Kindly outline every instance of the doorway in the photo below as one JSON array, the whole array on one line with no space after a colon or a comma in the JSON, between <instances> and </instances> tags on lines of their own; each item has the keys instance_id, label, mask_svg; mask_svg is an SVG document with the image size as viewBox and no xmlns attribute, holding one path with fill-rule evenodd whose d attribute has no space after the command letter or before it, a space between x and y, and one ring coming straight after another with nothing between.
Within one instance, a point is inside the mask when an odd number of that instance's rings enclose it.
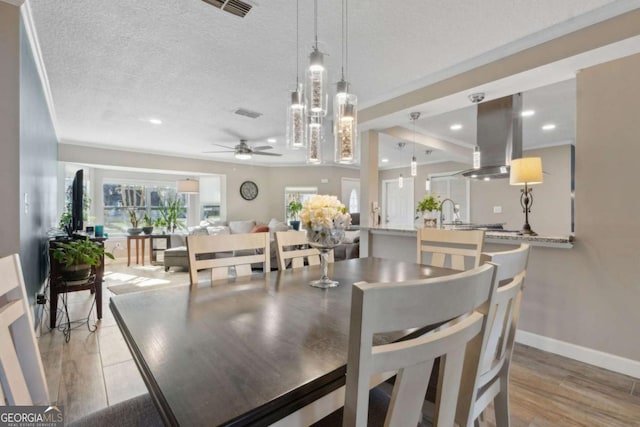
<instances>
[{"instance_id":1,"label":"doorway","mask_svg":"<svg viewBox=\"0 0 640 427\"><path fill-rule=\"evenodd\" d=\"M414 222L414 180L411 176L403 179L403 184L401 188L398 179L386 180L382 180L382 212L381 225L386 226L413 226Z\"/></svg>"}]
</instances>

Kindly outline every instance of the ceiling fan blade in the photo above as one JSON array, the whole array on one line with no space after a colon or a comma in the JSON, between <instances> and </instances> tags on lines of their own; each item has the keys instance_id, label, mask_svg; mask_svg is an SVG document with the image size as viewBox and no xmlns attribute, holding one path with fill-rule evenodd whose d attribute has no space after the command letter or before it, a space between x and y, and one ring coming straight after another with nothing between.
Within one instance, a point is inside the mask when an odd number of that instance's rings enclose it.
<instances>
[{"instance_id":1,"label":"ceiling fan blade","mask_svg":"<svg viewBox=\"0 0 640 427\"><path fill-rule=\"evenodd\" d=\"M228 149L229 150L234 150L235 148L233 146L223 145L215 143L212 143L212 145Z\"/></svg>"},{"instance_id":2,"label":"ceiling fan blade","mask_svg":"<svg viewBox=\"0 0 640 427\"><path fill-rule=\"evenodd\" d=\"M276 153L260 152L262 151L255 152L255 151L250 154L257 155L275 156L282 156L282 154Z\"/></svg>"},{"instance_id":3,"label":"ceiling fan blade","mask_svg":"<svg viewBox=\"0 0 640 427\"><path fill-rule=\"evenodd\" d=\"M273 148L272 146L264 145L266 146L262 146L254 147L251 149L254 151L258 151L274 149Z\"/></svg>"},{"instance_id":4,"label":"ceiling fan blade","mask_svg":"<svg viewBox=\"0 0 640 427\"><path fill-rule=\"evenodd\" d=\"M231 149L231 150L211 151L204 151L201 153L235 153L235 150Z\"/></svg>"}]
</instances>

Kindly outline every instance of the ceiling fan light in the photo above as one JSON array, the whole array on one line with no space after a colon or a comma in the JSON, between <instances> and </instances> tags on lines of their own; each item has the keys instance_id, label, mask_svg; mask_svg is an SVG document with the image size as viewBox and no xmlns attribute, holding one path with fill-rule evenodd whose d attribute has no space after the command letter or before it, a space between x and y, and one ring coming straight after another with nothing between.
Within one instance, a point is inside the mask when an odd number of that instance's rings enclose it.
<instances>
[{"instance_id":1,"label":"ceiling fan light","mask_svg":"<svg viewBox=\"0 0 640 427\"><path fill-rule=\"evenodd\" d=\"M248 153L235 153L235 158L239 160L248 160L252 159L252 155Z\"/></svg>"}]
</instances>

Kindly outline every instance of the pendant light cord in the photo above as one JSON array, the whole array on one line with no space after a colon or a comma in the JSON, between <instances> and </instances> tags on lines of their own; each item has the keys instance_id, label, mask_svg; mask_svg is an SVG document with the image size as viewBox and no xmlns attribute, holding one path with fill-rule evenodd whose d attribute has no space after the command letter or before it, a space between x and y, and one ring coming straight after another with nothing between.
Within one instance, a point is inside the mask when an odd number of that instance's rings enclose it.
<instances>
[{"instance_id":1,"label":"pendant light cord","mask_svg":"<svg viewBox=\"0 0 640 427\"><path fill-rule=\"evenodd\" d=\"M296 0L296 91L299 91L299 0Z\"/></svg>"},{"instance_id":2,"label":"pendant light cord","mask_svg":"<svg viewBox=\"0 0 640 427\"><path fill-rule=\"evenodd\" d=\"M315 43L315 48L317 51L318 47L318 39L317 35L318 31L317 29L318 15L317 4L317 0L314 0L314 23Z\"/></svg>"},{"instance_id":3,"label":"pendant light cord","mask_svg":"<svg viewBox=\"0 0 640 427\"><path fill-rule=\"evenodd\" d=\"M344 37L345 41L345 56L344 65L346 72L347 78L348 76L348 0L344 0L345 5L344 7L345 13L344 11L345 17L345 33Z\"/></svg>"},{"instance_id":4,"label":"pendant light cord","mask_svg":"<svg viewBox=\"0 0 640 427\"><path fill-rule=\"evenodd\" d=\"M344 75L345 75L344 71L345 65L345 11L345 0L342 0L341 22L342 38L342 58L341 77L343 81L344 79Z\"/></svg>"}]
</instances>

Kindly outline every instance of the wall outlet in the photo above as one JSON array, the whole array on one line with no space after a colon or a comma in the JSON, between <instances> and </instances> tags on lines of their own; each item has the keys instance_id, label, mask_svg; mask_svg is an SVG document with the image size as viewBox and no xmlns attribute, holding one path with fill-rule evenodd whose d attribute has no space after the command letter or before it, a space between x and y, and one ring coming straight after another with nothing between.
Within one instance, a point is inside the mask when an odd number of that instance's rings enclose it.
<instances>
[{"instance_id":1,"label":"wall outlet","mask_svg":"<svg viewBox=\"0 0 640 427\"><path fill-rule=\"evenodd\" d=\"M497 214L502 213L502 207L500 206L494 206L493 209L493 213Z\"/></svg>"}]
</instances>

